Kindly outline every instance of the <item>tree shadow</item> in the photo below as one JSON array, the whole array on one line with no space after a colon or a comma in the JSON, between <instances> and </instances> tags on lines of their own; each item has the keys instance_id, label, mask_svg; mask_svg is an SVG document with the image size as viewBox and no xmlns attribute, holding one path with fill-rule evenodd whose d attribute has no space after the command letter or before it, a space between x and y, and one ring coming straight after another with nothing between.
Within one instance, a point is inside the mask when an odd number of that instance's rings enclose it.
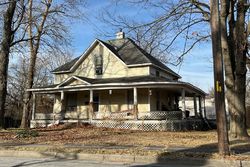
<instances>
[{"instance_id":1,"label":"tree shadow","mask_svg":"<svg viewBox=\"0 0 250 167\"><path fill-rule=\"evenodd\" d=\"M162 153L156 157L156 163L150 163L146 165L134 165L131 167L158 166L156 165L162 166L160 165L169 166L176 166L205 166L207 165L212 167L219 166L230 166L232 162L230 161L219 161L224 159L222 158L224 157L219 156L218 152L217 143L211 143L213 144L208 144L199 146L194 148L176 148L170 149L166 152ZM250 154L250 141L242 142L242 140L238 140L232 142L230 147L232 155L240 156L244 155L249 156ZM240 158L239 161L234 163L240 163L236 166L240 166L242 160ZM212 159L213 159L213 162L207 160Z\"/></svg>"},{"instance_id":2,"label":"tree shadow","mask_svg":"<svg viewBox=\"0 0 250 167\"><path fill-rule=\"evenodd\" d=\"M78 159L77 154L78 153L60 153L59 157L57 154L53 159L42 159L25 161L12 166L13 167L14 167L31 166L40 164L44 164L48 163L57 162L71 161L76 160ZM49 157L50 156L51 158L51 154L47 153L41 153L41 155L45 157Z\"/></svg>"}]
</instances>

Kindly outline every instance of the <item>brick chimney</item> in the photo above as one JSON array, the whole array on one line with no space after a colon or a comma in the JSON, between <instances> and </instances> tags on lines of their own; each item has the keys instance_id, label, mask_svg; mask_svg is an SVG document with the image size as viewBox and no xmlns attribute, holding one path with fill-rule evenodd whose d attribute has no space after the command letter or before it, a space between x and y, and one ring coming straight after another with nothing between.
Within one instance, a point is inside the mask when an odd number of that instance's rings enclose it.
<instances>
[{"instance_id":1,"label":"brick chimney","mask_svg":"<svg viewBox=\"0 0 250 167\"><path fill-rule=\"evenodd\" d=\"M125 34L122 30L121 28L119 31L119 32L116 33L116 39L124 39L125 38Z\"/></svg>"}]
</instances>

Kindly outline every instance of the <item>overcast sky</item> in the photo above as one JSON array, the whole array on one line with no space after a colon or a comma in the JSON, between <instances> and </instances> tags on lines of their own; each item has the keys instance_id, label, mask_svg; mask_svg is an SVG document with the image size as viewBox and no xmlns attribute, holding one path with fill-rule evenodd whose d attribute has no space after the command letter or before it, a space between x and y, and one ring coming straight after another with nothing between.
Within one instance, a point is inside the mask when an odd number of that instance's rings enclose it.
<instances>
[{"instance_id":1,"label":"overcast sky","mask_svg":"<svg viewBox=\"0 0 250 167\"><path fill-rule=\"evenodd\" d=\"M121 15L136 19L146 20L150 18L150 14L152 11L148 12L147 9L142 9L135 6L134 7L124 5L118 6L109 2L113 0L108 1L100 0L89 0L87 4L86 8L84 12L86 18L83 18L83 20L76 23L71 24L70 29L72 36L74 52L75 56L78 56L82 54L96 38L104 40L115 38L115 34L118 30L115 28L101 22L98 18L101 11L106 10L111 10L116 12ZM211 47L211 42L209 41L195 47L189 54L184 57L184 61L180 67L176 67L171 65L166 65L182 76L182 81L189 82L199 87L205 91L208 92L213 86L212 58ZM114 34L113 37L107 37L104 32L108 32L110 36L110 34Z\"/></svg>"}]
</instances>

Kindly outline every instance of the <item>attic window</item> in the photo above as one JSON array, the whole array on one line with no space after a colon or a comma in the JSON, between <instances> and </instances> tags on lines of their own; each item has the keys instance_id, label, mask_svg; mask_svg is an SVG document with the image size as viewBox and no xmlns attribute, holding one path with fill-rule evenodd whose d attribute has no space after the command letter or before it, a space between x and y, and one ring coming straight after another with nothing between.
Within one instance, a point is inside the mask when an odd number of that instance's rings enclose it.
<instances>
[{"instance_id":1,"label":"attic window","mask_svg":"<svg viewBox=\"0 0 250 167\"><path fill-rule=\"evenodd\" d=\"M95 74L98 75L102 75L103 71L103 56L101 55L95 55Z\"/></svg>"}]
</instances>

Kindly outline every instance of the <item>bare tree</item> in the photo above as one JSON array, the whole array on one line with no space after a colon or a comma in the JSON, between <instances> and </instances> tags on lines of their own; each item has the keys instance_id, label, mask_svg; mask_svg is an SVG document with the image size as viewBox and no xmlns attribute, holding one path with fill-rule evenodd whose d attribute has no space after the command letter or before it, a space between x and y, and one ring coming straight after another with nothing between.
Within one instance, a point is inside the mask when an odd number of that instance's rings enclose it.
<instances>
[{"instance_id":1,"label":"bare tree","mask_svg":"<svg viewBox=\"0 0 250 167\"><path fill-rule=\"evenodd\" d=\"M34 81L34 77L37 58L39 54L39 50L43 50L47 53L52 50L60 50L64 47L67 47L70 43L70 39L68 34L67 28L65 23L67 17L74 18L79 16L77 11L81 12L78 10L85 2L81 0L66 0L58 2L51 0L40 0L42 1L29 0L27 20L28 20L28 33L29 41L29 45L30 61L28 71L28 76L26 84L26 89L32 88ZM24 95L23 115L21 125L22 129L28 127L28 122L30 107L29 102L31 98L31 92L26 91Z\"/></svg>"},{"instance_id":2,"label":"bare tree","mask_svg":"<svg viewBox=\"0 0 250 167\"><path fill-rule=\"evenodd\" d=\"M205 42L209 39L210 35L209 29L201 31L196 31L202 27L208 27L209 23L210 13L210 9L208 4L203 3L196 1L181 0L179 1L166 1L168 0L160 1L147 1L143 0L127 1L121 1L117 0L117 6L122 5L127 2L132 5L135 6L135 5L144 9L154 9L158 14L153 15L150 21L138 21L133 18L129 18L126 16L117 15L115 12L104 10L100 17L102 21L111 25L117 29L121 28L125 31L127 31L128 35L136 41L143 48L150 53L167 62L175 65L179 65L182 61L183 56L186 54L198 44L201 42ZM183 46L179 47L181 43Z\"/></svg>"},{"instance_id":3,"label":"bare tree","mask_svg":"<svg viewBox=\"0 0 250 167\"><path fill-rule=\"evenodd\" d=\"M183 60L183 56L187 54L196 45L203 41L207 41L210 36L209 19L210 21L210 8L208 2L195 0L165 1L158 1L136 0L127 2L146 8L154 8L157 13L150 21L142 22L136 22L136 20L128 19L123 16L114 17L115 13L105 12L102 19L115 27L121 27L127 31L136 38L139 37L139 41L143 41L148 36L153 36L152 40L160 44L156 46L156 50L165 56L173 57L173 55L177 55L173 64L178 65ZM248 48L247 41L249 34L247 27L248 21L246 18L247 12L249 9L249 5L247 0L221 0L219 6L221 21L221 34L222 52L224 60L224 66L226 78L226 97L229 105L228 109L230 114L230 132L232 137L243 138L247 138L248 136L246 126L245 90L246 76L246 59ZM171 48L178 45L180 41L183 41L183 51L178 53L174 52ZM137 36L130 32L136 32L140 32L141 35ZM125 3L118 0L117 5L120 3ZM159 33L151 33L153 32L161 32Z\"/></svg>"},{"instance_id":4,"label":"bare tree","mask_svg":"<svg viewBox=\"0 0 250 167\"><path fill-rule=\"evenodd\" d=\"M17 2L15 0L11 0L8 5L7 8L6 12L4 14L4 18L2 38L0 48L0 127L4 127L5 104L5 103L7 91L7 75L9 60L10 47L14 37L13 36L14 34L12 25L13 21L13 17L15 12Z\"/></svg>"},{"instance_id":5,"label":"bare tree","mask_svg":"<svg viewBox=\"0 0 250 167\"><path fill-rule=\"evenodd\" d=\"M29 59L29 55L20 55L12 59L10 59L10 63L8 77L8 86L6 106L6 115L10 117L15 120L21 120L22 114L23 104L23 100L25 92L25 86L28 74ZM56 67L64 64L72 59L72 54L68 53L67 55L61 55L61 52L58 53L42 54L38 57L36 64L35 72L34 77L34 86L37 87L45 86L49 85L53 83L53 77L50 71ZM50 106L50 103L48 103L50 99L45 96L41 97L37 97L42 99L37 100L37 106Z\"/></svg>"}]
</instances>

